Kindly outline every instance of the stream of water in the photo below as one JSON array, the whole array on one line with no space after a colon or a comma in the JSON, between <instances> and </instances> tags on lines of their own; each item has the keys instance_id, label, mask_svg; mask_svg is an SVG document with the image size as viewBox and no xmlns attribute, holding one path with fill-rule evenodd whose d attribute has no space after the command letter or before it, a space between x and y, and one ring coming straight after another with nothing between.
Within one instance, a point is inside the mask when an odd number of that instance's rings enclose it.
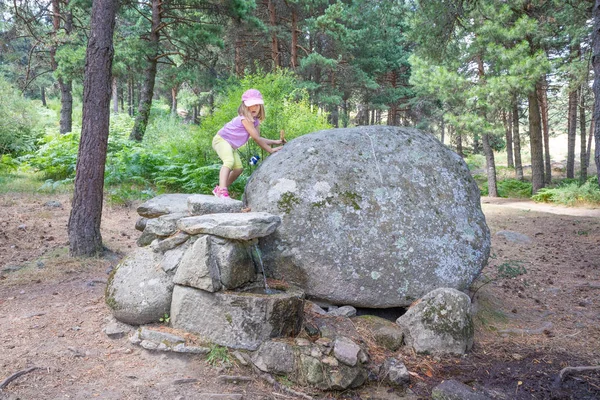
<instances>
[{"instance_id":1,"label":"stream of water","mask_svg":"<svg viewBox=\"0 0 600 400\"><path fill-rule=\"evenodd\" d=\"M260 265L263 276L265 289L265 293L267 294L271 294L271 290L268 285L264 268L264 266L261 255L260 250L257 244L255 244L254 247L255 252L257 255L258 261Z\"/></svg>"}]
</instances>

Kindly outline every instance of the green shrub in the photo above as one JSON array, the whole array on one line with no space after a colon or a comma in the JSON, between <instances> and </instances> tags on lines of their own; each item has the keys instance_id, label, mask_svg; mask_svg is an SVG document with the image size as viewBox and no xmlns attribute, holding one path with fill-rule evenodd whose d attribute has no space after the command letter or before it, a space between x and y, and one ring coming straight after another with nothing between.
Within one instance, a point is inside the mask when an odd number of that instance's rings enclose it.
<instances>
[{"instance_id":1,"label":"green shrub","mask_svg":"<svg viewBox=\"0 0 600 400\"><path fill-rule=\"evenodd\" d=\"M16 155L20 155L33 150L35 148L36 142L43 132L41 128L37 103L26 99L9 85L1 76L0 78L0 122L0 155L7 154Z\"/></svg>"},{"instance_id":2,"label":"green shrub","mask_svg":"<svg viewBox=\"0 0 600 400\"><path fill-rule=\"evenodd\" d=\"M580 184L579 181L571 179L561 182L557 187L551 188L542 188L536 194L531 197L534 201L543 202L551 202L571 206L579 204L600 204L600 189L597 182L597 177L594 176L589 178L584 184Z\"/></svg>"},{"instance_id":3,"label":"green shrub","mask_svg":"<svg viewBox=\"0 0 600 400\"><path fill-rule=\"evenodd\" d=\"M484 168L485 164L485 158L483 155L479 154L471 154L464 159L470 171L476 170L479 169Z\"/></svg>"},{"instance_id":4,"label":"green shrub","mask_svg":"<svg viewBox=\"0 0 600 400\"><path fill-rule=\"evenodd\" d=\"M298 82L296 77L292 72L285 70L278 70L267 74L261 73L246 76L237 84L232 85L217 99L215 112L202 121L198 135L200 136L194 144L203 149L210 149L210 154L207 158L207 162L219 163L219 159L212 149L212 138L223 126L237 115L237 110L241 102L241 97L244 91L250 88L257 88L263 96L265 102L266 118L260 127L261 136L272 139L278 139L280 130L285 130L287 140L312 132L330 128L325 114L321 114L311 109L308 92L304 89L298 89ZM247 144L248 149L241 149L249 157L253 154L261 154L260 148L251 140Z\"/></svg>"},{"instance_id":5,"label":"green shrub","mask_svg":"<svg viewBox=\"0 0 600 400\"><path fill-rule=\"evenodd\" d=\"M506 179L497 181L497 188L499 197L508 198L529 198L532 193L532 187L531 183L510 178ZM480 183L480 188L482 196L487 196L489 193L489 189L487 179L487 177L483 176L486 180Z\"/></svg>"}]
</instances>

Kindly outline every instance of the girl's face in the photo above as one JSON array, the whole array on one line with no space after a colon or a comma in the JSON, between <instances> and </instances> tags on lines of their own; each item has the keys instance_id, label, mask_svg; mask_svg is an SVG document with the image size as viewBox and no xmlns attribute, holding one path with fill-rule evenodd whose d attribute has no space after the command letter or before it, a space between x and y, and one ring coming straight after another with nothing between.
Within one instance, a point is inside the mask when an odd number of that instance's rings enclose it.
<instances>
[{"instance_id":1,"label":"girl's face","mask_svg":"<svg viewBox=\"0 0 600 400\"><path fill-rule=\"evenodd\" d=\"M256 117L260 111L260 105L255 105L247 107L252 116L252 117Z\"/></svg>"}]
</instances>

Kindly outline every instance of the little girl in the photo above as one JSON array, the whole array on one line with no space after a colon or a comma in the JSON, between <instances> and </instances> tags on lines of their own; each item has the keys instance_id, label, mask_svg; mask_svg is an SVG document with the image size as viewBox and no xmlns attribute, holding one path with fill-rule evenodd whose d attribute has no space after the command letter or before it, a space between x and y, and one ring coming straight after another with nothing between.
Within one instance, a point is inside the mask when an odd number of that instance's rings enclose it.
<instances>
[{"instance_id":1,"label":"little girl","mask_svg":"<svg viewBox=\"0 0 600 400\"><path fill-rule=\"evenodd\" d=\"M261 148L269 153L279 151L281 147L271 149L271 145L278 144L282 144L282 140L272 140L260 137L259 124L265 119L265 115L264 102L261 93L255 89L249 89L242 96L242 102L238 109L238 116L233 119L222 128L218 132L213 139L212 146L217 153L223 164L220 171L219 180L219 185L214 188L213 193L216 197L229 198L228 187L243 173L243 166L237 149L245 144L251 137Z\"/></svg>"}]
</instances>

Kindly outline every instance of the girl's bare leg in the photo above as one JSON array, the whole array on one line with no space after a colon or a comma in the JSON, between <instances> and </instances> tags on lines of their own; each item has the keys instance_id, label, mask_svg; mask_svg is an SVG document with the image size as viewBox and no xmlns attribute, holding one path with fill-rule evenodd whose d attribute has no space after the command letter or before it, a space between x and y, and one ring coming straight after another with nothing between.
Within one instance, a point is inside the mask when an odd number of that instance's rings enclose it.
<instances>
[{"instance_id":1,"label":"girl's bare leg","mask_svg":"<svg viewBox=\"0 0 600 400\"><path fill-rule=\"evenodd\" d=\"M230 172L227 181L227 187L228 187L242 174L243 170L243 168L238 168L240 169L235 169Z\"/></svg>"},{"instance_id":2,"label":"girl's bare leg","mask_svg":"<svg viewBox=\"0 0 600 400\"><path fill-rule=\"evenodd\" d=\"M228 186L228 182L230 175L233 171L231 169L224 165L223 165L220 171L219 178L219 187L222 188L227 188Z\"/></svg>"}]
</instances>

